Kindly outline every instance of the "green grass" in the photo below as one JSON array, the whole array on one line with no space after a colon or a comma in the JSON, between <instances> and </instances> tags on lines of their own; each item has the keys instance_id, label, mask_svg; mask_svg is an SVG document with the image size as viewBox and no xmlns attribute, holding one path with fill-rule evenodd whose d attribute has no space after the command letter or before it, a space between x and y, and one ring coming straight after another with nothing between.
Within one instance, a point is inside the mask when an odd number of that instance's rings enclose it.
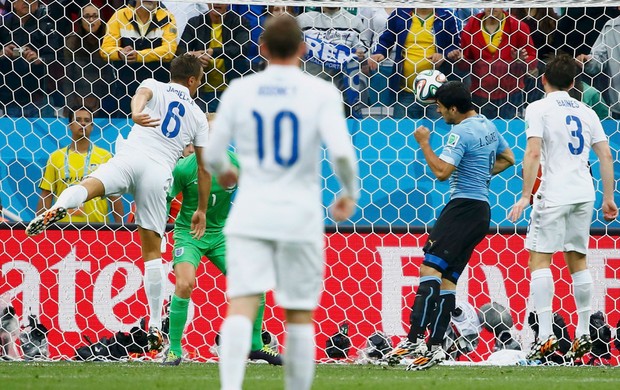
<instances>
[{"instance_id":1,"label":"green grass","mask_svg":"<svg viewBox=\"0 0 620 390\"><path fill-rule=\"evenodd\" d=\"M566 390L581 389L620 389L620 368L582 367L494 367L448 366L436 367L426 372L408 372L401 368L386 369L378 366L343 365L318 365L313 389L373 389L395 389L436 390L447 389L464 390L469 389L526 390L536 388L547 390L558 389ZM217 365L188 363L175 367L163 367L153 363L10 363L0 362L0 388L4 390L23 389L78 389L82 390L161 389L217 389L219 385ZM281 367L254 364L248 366L244 389L283 389Z\"/></svg>"}]
</instances>

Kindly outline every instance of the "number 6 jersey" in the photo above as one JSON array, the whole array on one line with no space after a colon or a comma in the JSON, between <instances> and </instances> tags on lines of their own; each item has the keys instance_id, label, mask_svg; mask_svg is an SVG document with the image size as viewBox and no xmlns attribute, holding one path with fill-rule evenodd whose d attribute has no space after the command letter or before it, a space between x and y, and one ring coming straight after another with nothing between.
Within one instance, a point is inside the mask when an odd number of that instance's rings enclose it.
<instances>
[{"instance_id":1,"label":"number 6 jersey","mask_svg":"<svg viewBox=\"0 0 620 390\"><path fill-rule=\"evenodd\" d=\"M180 157L185 146L191 143L199 147L205 147L208 140L209 126L205 114L198 106L190 95L188 88L176 83L162 83L150 78L142 82L138 88L149 88L154 95L148 102L143 112L148 114L152 117L160 120L159 126L154 128L134 124L128 138L123 144L123 153L141 153L157 162L167 165L171 172L176 162Z\"/></svg>"},{"instance_id":2,"label":"number 6 jersey","mask_svg":"<svg viewBox=\"0 0 620 390\"><path fill-rule=\"evenodd\" d=\"M596 113L581 102L571 97L564 91L551 92L544 98L531 104L527 107L525 117L527 138L534 137L542 138L541 164L543 173L540 187L537 193L542 194L547 206L572 204L591 201L595 200L593 181L589 168L588 160L592 144L600 142L606 142L607 138Z\"/></svg>"}]
</instances>

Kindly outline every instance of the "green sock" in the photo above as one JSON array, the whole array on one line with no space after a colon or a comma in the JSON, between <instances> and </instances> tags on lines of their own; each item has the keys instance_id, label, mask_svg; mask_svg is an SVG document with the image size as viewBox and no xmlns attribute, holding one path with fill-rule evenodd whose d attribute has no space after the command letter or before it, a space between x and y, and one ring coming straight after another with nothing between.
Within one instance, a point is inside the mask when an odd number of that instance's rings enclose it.
<instances>
[{"instance_id":1,"label":"green sock","mask_svg":"<svg viewBox=\"0 0 620 390\"><path fill-rule=\"evenodd\" d=\"M262 328L265 306L265 295L263 294L261 298L256 318L253 325L251 351L259 350L263 347L262 334Z\"/></svg>"},{"instance_id":2,"label":"green sock","mask_svg":"<svg viewBox=\"0 0 620 390\"><path fill-rule=\"evenodd\" d=\"M170 313L169 318L170 320L169 331L170 351L178 356L182 356L182 352L181 341L188 314L188 308L190 300L189 298L181 298L175 295L173 295L170 307Z\"/></svg>"}]
</instances>

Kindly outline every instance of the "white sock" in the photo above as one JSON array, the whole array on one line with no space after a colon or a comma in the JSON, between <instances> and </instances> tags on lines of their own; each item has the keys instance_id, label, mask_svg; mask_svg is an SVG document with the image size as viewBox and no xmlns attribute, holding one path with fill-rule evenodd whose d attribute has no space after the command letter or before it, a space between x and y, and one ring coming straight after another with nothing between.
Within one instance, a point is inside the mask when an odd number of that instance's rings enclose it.
<instances>
[{"instance_id":1,"label":"white sock","mask_svg":"<svg viewBox=\"0 0 620 390\"><path fill-rule=\"evenodd\" d=\"M585 335L589 335L589 323L591 308L592 288L593 280L590 271L587 269L572 274L573 286L573 292L575 300L578 317L578 322L575 334L575 338Z\"/></svg>"},{"instance_id":2,"label":"white sock","mask_svg":"<svg viewBox=\"0 0 620 390\"><path fill-rule=\"evenodd\" d=\"M161 329L162 308L164 296L163 290L165 277L161 258L145 261L144 289L146 293L150 314L149 323L149 327L154 327Z\"/></svg>"},{"instance_id":3,"label":"white sock","mask_svg":"<svg viewBox=\"0 0 620 390\"><path fill-rule=\"evenodd\" d=\"M241 315L234 315L226 318L220 330L220 352L219 369L221 385L221 390L241 390L245 372L246 362L251 349L252 327L252 323L249 318Z\"/></svg>"},{"instance_id":4,"label":"white sock","mask_svg":"<svg viewBox=\"0 0 620 390\"><path fill-rule=\"evenodd\" d=\"M286 351L284 355L285 383L285 389L290 390L310 390L314 378L315 366L314 324L287 324L286 329L287 334L286 341Z\"/></svg>"},{"instance_id":5,"label":"white sock","mask_svg":"<svg viewBox=\"0 0 620 390\"><path fill-rule=\"evenodd\" d=\"M552 327L553 323L552 305L552 301L554 294L554 286L552 274L550 268L544 268L532 272L531 277L530 292L538 318L539 330L539 339L544 340L553 335L553 331Z\"/></svg>"},{"instance_id":6,"label":"white sock","mask_svg":"<svg viewBox=\"0 0 620 390\"><path fill-rule=\"evenodd\" d=\"M66 209L70 209L80 207L86 200L88 196L88 191L84 186L80 185L75 185L67 188L60 194L55 204L56 207L62 207Z\"/></svg>"}]
</instances>

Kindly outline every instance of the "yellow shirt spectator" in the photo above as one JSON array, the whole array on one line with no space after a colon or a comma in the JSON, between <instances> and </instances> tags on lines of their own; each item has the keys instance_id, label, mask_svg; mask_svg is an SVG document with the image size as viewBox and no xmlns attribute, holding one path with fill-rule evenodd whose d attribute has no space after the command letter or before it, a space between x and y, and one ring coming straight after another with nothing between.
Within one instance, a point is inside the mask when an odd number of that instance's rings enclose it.
<instances>
[{"instance_id":1,"label":"yellow shirt spectator","mask_svg":"<svg viewBox=\"0 0 620 390\"><path fill-rule=\"evenodd\" d=\"M37 214L52 207L53 198L57 198L67 187L78 183L86 176L92 172L100 165L111 159L112 154L108 151L92 144L90 137L93 127L92 113L88 109L82 108L69 110L69 125L72 141L69 145L53 152L49 158L39 187L41 191L41 198L37 207ZM107 199L97 198L86 203L77 209L68 210L68 215L59 222L87 223L103 223L108 222L109 207ZM118 196L108 197L114 209L114 219L122 223L123 206Z\"/></svg>"},{"instance_id":2,"label":"yellow shirt spectator","mask_svg":"<svg viewBox=\"0 0 620 390\"><path fill-rule=\"evenodd\" d=\"M224 75L226 71L225 62L223 58L219 58L210 61L209 65L205 67L206 83L202 90L206 92L222 91L226 88ZM222 23L212 25L213 32L212 34L212 38L209 44L209 48L214 49L223 47L222 28Z\"/></svg>"},{"instance_id":3,"label":"yellow shirt spectator","mask_svg":"<svg viewBox=\"0 0 620 390\"><path fill-rule=\"evenodd\" d=\"M90 150L85 154L76 152L67 147L54 151L50 156L47 163L43 177L39 186L40 189L49 191L56 197L69 186L79 183L84 177L92 172L100 165L108 161L113 156L110 152L104 149L91 144ZM72 210L59 222L89 223L102 223L107 222L107 215L109 211L107 199L102 198L98 198L87 202L78 210Z\"/></svg>"},{"instance_id":4,"label":"yellow shirt spectator","mask_svg":"<svg viewBox=\"0 0 620 390\"><path fill-rule=\"evenodd\" d=\"M413 16L410 30L405 41L405 56L403 66L403 73L406 80L406 85L405 90L410 92L413 91L413 83L417 74L424 70L433 69L433 65L427 58L436 53L435 41L433 29L434 19L434 15L431 11L431 15L425 18L417 15Z\"/></svg>"}]
</instances>

